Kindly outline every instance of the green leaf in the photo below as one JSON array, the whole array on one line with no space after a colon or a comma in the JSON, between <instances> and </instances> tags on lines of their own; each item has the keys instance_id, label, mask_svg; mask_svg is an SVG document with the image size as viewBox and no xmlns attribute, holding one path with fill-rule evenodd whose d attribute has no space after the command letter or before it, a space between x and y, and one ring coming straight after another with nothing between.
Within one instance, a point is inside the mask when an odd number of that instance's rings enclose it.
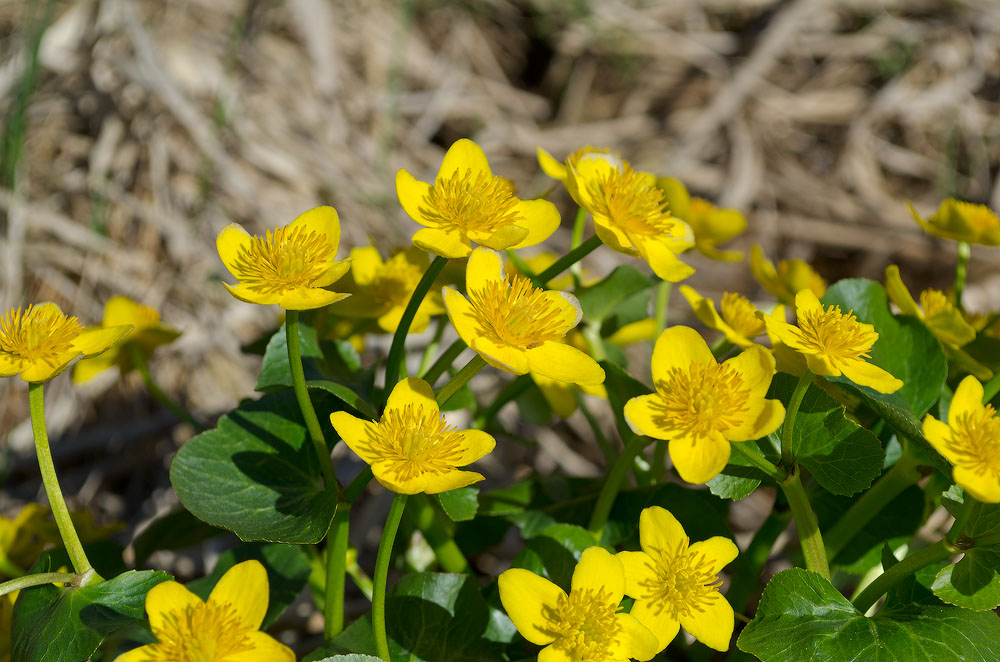
<instances>
[{"instance_id":1,"label":"green leaf","mask_svg":"<svg viewBox=\"0 0 1000 662\"><path fill-rule=\"evenodd\" d=\"M260 561L267 571L269 590L268 608L261 627L266 628L278 618L288 605L292 603L305 585L311 569L306 552L301 546L276 543L263 544L249 543L227 550L220 555L211 573L188 584L187 588L200 597L206 600L217 583L227 571L237 564L252 559Z\"/></svg>"},{"instance_id":2,"label":"green leaf","mask_svg":"<svg viewBox=\"0 0 1000 662\"><path fill-rule=\"evenodd\" d=\"M533 572L568 590L573 571L583 551L599 543L592 533L579 526L568 524L554 524L527 541L524 549L517 555L512 563L513 567L523 568Z\"/></svg>"},{"instance_id":3,"label":"green leaf","mask_svg":"<svg viewBox=\"0 0 1000 662\"><path fill-rule=\"evenodd\" d=\"M353 654L346 655L338 655L321 659L315 662L382 662L380 658L367 655Z\"/></svg>"},{"instance_id":4,"label":"green leaf","mask_svg":"<svg viewBox=\"0 0 1000 662\"><path fill-rule=\"evenodd\" d=\"M182 507L178 507L155 520L138 535L133 543L136 565L143 565L153 552L161 550L179 550L187 548L224 533L224 531L203 522Z\"/></svg>"},{"instance_id":5,"label":"green leaf","mask_svg":"<svg viewBox=\"0 0 1000 662\"><path fill-rule=\"evenodd\" d=\"M306 380L306 387L313 389L318 389L326 391L352 408L366 418L374 420L379 418L372 406L363 399L356 393L348 387L329 380Z\"/></svg>"},{"instance_id":6,"label":"green leaf","mask_svg":"<svg viewBox=\"0 0 1000 662\"><path fill-rule=\"evenodd\" d=\"M631 266L623 265L617 267L608 276L598 283L592 286L578 290L576 294L583 310L584 318L589 321L602 321L609 316L616 306L635 294L652 287L654 283L650 278Z\"/></svg>"},{"instance_id":7,"label":"green leaf","mask_svg":"<svg viewBox=\"0 0 1000 662\"><path fill-rule=\"evenodd\" d=\"M220 419L217 428L197 435L179 450L171 465L170 478L182 504L198 518L212 525L232 531L243 540L296 543L316 543L325 536L337 507L337 492L324 489L320 468L293 392L286 390L265 395L260 400L247 402ZM319 415L326 439L336 438L327 416ZM316 401L318 412L330 411L334 406Z\"/></svg>"},{"instance_id":8,"label":"green leaf","mask_svg":"<svg viewBox=\"0 0 1000 662\"><path fill-rule=\"evenodd\" d=\"M286 328L283 324L268 342L255 389L259 391L269 391L292 386L292 381L289 365ZM321 368L324 359L315 328L303 321L299 323L300 352L306 380L323 380L325 377Z\"/></svg>"},{"instance_id":9,"label":"green leaf","mask_svg":"<svg viewBox=\"0 0 1000 662\"><path fill-rule=\"evenodd\" d=\"M972 507L972 511L968 517L963 532L964 536L975 539L979 539L988 536L993 537L1000 533L1000 504L984 503L976 501ZM952 485L947 491L942 494L941 502L952 516L957 516L964 501L968 496L960 486Z\"/></svg>"},{"instance_id":10,"label":"green leaf","mask_svg":"<svg viewBox=\"0 0 1000 662\"><path fill-rule=\"evenodd\" d=\"M962 559L957 564L945 566L936 576L932 586L933 591L943 602L976 611L992 610L1000 604L1000 551L974 548L967 551Z\"/></svg>"},{"instance_id":11,"label":"green leaf","mask_svg":"<svg viewBox=\"0 0 1000 662\"><path fill-rule=\"evenodd\" d=\"M791 569L779 573L772 578L762 595L755 618L740 634L737 643L740 650L755 655L763 662L811 662L815 660L864 660L868 662L897 662L901 660L932 660L936 662L992 662L1000 657L1000 619L991 612L979 613L948 606L907 605L898 609L883 609L873 618L866 618L824 578L807 570Z\"/></svg>"},{"instance_id":12,"label":"green leaf","mask_svg":"<svg viewBox=\"0 0 1000 662\"><path fill-rule=\"evenodd\" d=\"M438 494L437 498L442 508L451 520L456 522L472 520L476 516L479 506L479 487L469 486Z\"/></svg>"},{"instance_id":13,"label":"green leaf","mask_svg":"<svg viewBox=\"0 0 1000 662\"><path fill-rule=\"evenodd\" d=\"M722 472L706 483L711 493L719 497L736 501L740 500L748 496L760 485L763 475L738 453L732 453L729 462ZM764 456L757 445L751 442L737 442L744 443L743 448L756 455Z\"/></svg>"},{"instance_id":14,"label":"green leaf","mask_svg":"<svg viewBox=\"0 0 1000 662\"><path fill-rule=\"evenodd\" d=\"M11 660L29 660L33 662L79 662L90 658L105 637L124 627L143 620L145 611L145 596L152 587L172 578L162 571L128 571L105 582L85 587L60 588L53 585L43 585L22 590L14 607L11 626Z\"/></svg>"},{"instance_id":15,"label":"green leaf","mask_svg":"<svg viewBox=\"0 0 1000 662\"><path fill-rule=\"evenodd\" d=\"M623 490L616 499L603 533L601 543L607 546L619 545L629 540L636 540L641 511L647 507L656 505L664 507L674 515L684 528L687 535L692 541L704 540L716 535L733 537L727 524L728 504L720 499L703 490L691 490L672 482L640 489Z\"/></svg>"},{"instance_id":16,"label":"green leaf","mask_svg":"<svg viewBox=\"0 0 1000 662\"><path fill-rule=\"evenodd\" d=\"M792 453L825 489L835 494L850 495L867 488L882 471L885 455L878 439L868 431L847 418L845 408L816 385L810 384L802 400L792 433ZM790 375L780 373L775 375L767 396L788 403L798 379ZM786 422L770 437L778 447Z\"/></svg>"}]
</instances>

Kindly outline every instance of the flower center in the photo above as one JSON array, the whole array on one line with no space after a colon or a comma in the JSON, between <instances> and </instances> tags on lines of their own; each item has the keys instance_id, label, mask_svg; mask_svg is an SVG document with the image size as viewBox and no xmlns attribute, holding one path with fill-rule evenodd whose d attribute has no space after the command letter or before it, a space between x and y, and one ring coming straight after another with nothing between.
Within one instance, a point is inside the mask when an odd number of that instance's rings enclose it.
<instances>
[{"instance_id":1,"label":"flower center","mask_svg":"<svg viewBox=\"0 0 1000 662\"><path fill-rule=\"evenodd\" d=\"M301 226L294 227L284 226L267 232L265 237L253 236L250 245L243 249L234 264L234 274L241 284L260 294L272 294L311 285L325 270L325 263L335 250L325 236Z\"/></svg>"},{"instance_id":2,"label":"flower center","mask_svg":"<svg viewBox=\"0 0 1000 662\"><path fill-rule=\"evenodd\" d=\"M460 171L456 170L451 176L438 178L425 199L427 207L422 210L427 221L434 223L444 230L461 233L464 237L471 232L493 232L500 228L518 224L523 219L516 209L518 200L513 194L513 188L508 180L482 172L474 173L470 170Z\"/></svg>"},{"instance_id":3,"label":"flower center","mask_svg":"<svg viewBox=\"0 0 1000 662\"><path fill-rule=\"evenodd\" d=\"M454 468L461 461L463 436L455 427L448 425L440 414L433 414L419 405L409 404L400 409L388 409L367 441L368 450L382 460L388 460L392 466L387 470L396 476L399 481L406 481L425 473L443 473Z\"/></svg>"},{"instance_id":4,"label":"flower center","mask_svg":"<svg viewBox=\"0 0 1000 662\"><path fill-rule=\"evenodd\" d=\"M656 388L661 398L653 407L658 410L654 416L657 424L679 436L690 438L705 437L714 432L720 433L741 423L743 414L748 410L747 403L751 395L740 374L726 364L708 363L692 363L687 369L673 368L667 379L656 384Z\"/></svg>"},{"instance_id":5,"label":"flower center","mask_svg":"<svg viewBox=\"0 0 1000 662\"><path fill-rule=\"evenodd\" d=\"M469 292L469 296L481 333L497 343L526 348L534 347L546 341L563 337L568 329L560 307L548 298L544 290L534 287L528 279L519 275L511 274L504 280L489 280L484 288Z\"/></svg>"},{"instance_id":6,"label":"flower center","mask_svg":"<svg viewBox=\"0 0 1000 662\"><path fill-rule=\"evenodd\" d=\"M608 168L606 177L592 179L588 184L595 208L590 211L595 214L603 215L625 232L646 237L672 237L677 222L669 213L663 191L651 183L648 176L635 170L626 164L621 168Z\"/></svg>"},{"instance_id":7,"label":"flower center","mask_svg":"<svg viewBox=\"0 0 1000 662\"><path fill-rule=\"evenodd\" d=\"M956 201L956 206L959 213L975 228L981 230L985 230L1000 225L1000 219L987 206L961 201Z\"/></svg>"},{"instance_id":8,"label":"flower center","mask_svg":"<svg viewBox=\"0 0 1000 662\"><path fill-rule=\"evenodd\" d=\"M371 285L369 292L379 303L405 306L420 280L424 271L417 265L401 259L394 259L385 263L376 275Z\"/></svg>"},{"instance_id":9,"label":"flower center","mask_svg":"<svg viewBox=\"0 0 1000 662\"><path fill-rule=\"evenodd\" d=\"M209 603L192 605L181 611L172 611L165 616L162 626L156 634L159 642L148 647L150 662L222 662L232 656L254 650L253 646L247 635L248 630L243 626L230 604Z\"/></svg>"},{"instance_id":10,"label":"flower center","mask_svg":"<svg viewBox=\"0 0 1000 662\"><path fill-rule=\"evenodd\" d=\"M29 305L26 311L19 308L6 312L0 322L0 350L11 354L23 361L56 361L62 356L74 352L72 344L84 329L76 317L67 317L54 305L33 306Z\"/></svg>"},{"instance_id":11,"label":"flower center","mask_svg":"<svg viewBox=\"0 0 1000 662\"><path fill-rule=\"evenodd\" d=\"M736 293L725 292L720 303L720 314L724 321L738 333L746 338L753 338L764 332L765 326L764 322L755 316L756 308L746 297Z\"/></svg>"},{"instance_id":12,"label":"flower center","mask_svg":"<svg viewBox=\"0 0 1000 662\"><path fill-rule=\"evenodd\" d=\"M981 476L988 472L1000 475L1000 418L995 416L996 412L992 405L986 405L982 410L958 416L956 421L950 422L951 434L949 444L955 453L959 464L974 471Z\"/></svg>"},{"instance_id":13,"label":"flower center","mask_svg":"<svg viewBox=\"0 0 1000 662\"><path fill-rule=\"evenodd\" d=\"M546 608L548 619L554 632L558 633L554 646L565 651L571 660L602 662L610 659L611 647L622 629L616 617L618 605L608 592L602 589L578 589L560 597L555 609Z\"/></svg>"},{"instance_id":14,"label":"flower center","mask_svg":"<svg viewBox=\"0 0 1000 662\"><path fill-rule=\"evenodd\" d=\"M949 314L954 311L954 307L947 297L942 291L935 289L927 289L920 293L920 305L926 318L940 313Z\"/></svg>"},{"instance_id":15,"label":"flower center","mask_svg":"<svg viewBox=\"0 0 1000 662\"><path fill-rule=\"evenodd\" d=\"M711 570L711 564L704 554L691 552L689 548L689 538L685 537L677 542L673 548L655 549L651 550L656 570L656 579L646 581L643 585L647 592L641 598L656 609L668 609L675 620L683 616L688 616L695 612L703 612L710 603L720 598L718 591L723 581Z\"/></svg>"},{"instance_id":16,"label":"flower center","mask_svg":"<svg viewBox=\"0 0 1000 662\"><path fill-rule=\"evenodd\" d=\"M804 310L800 315L797 334L801 343L800 350L807 353L826 356L834 360L870 358L870 349L879 336L872 325L857 322L852 310L843 315L839 306L831 306L825 310Z\"/></svg>"}]
</instances>

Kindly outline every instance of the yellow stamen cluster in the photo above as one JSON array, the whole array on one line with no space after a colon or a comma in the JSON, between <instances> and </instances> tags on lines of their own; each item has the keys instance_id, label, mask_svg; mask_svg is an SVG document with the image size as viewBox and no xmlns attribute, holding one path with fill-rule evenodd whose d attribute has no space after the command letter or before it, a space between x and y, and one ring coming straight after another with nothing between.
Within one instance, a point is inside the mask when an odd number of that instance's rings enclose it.
<instances>
[{"instance_id":1,"label":"yellow stamen cluster","mask_svg":"<svg viewBox=\"0 0 1000 662\"><path fill-rule=\"evenodd\" d=\"M597 662L610 659L610 649L622 628L615 615L619 605L605 589L576 589L567 595L561 595L555 608L545 608L545 612L551 624L553 633L557 633L558 638L555 646L564 650L572 660Z\"/></svg>"},{"instance_id":2,"label":"yellow stamen cluster","mask_svg":"<svg viewBox=\"0 0 1000 662\"><path fill-rule=\"evenodd\" d=\"M146 653L150 662L213 662L253 650L246 627L241 624L236 613L230 604L219 604L209 601L208 603L189 606L181 612L173 611L165 615L161 629L157 631L158 643L147 646Z\"/></svg>"},{"instance_id":3,"label":"yellow stamen cluster","mask_svg":"<svg viewBox=\"0 0 1000 662\"><path fill-rule=\"evenodd\" d=\"M926 317L931 317L940 313L952 313L955 309L952 303L942 291L935 289L927 289L920 293L920 305Z\"/></svg>"},{"instance_id":4,"label":"yellow stamen cluster","mask_svg":"<svg viewBox=\"0 0 1000 662\"><path fill-rule=\"evenodd\" d=\"M469 292L473 310L482 333L498 343L528 348L536 346L546 341L563 337L566 330L566 323L558 306L547 298L544 291L534 287L528 279L520 275L510 274L503 281L493 280L487 281L485 287Z\"/></svg>"},{"instance_id":5,"label":"yellow stamen cluster","mask_svg":"<svg viewBox=\"0 0 1000 662\"><path fill-rule=\"evenodd\" d=\"M644 597L652 605L656 605L656 611L668 609L674 620L705 612L708 604L719 597L719 588L723 581L711 571L711 563L703 554L693 553L689 550L689 537L677 540L673 549L654 549L654 564L656 571L655 579L644 581L641 585L647 592Z\"/></svg>"},{"instance_id":6,"label":"yellow stamen cluster","mask_svg":"<svg viewBox=\"0 0 1000 662\"><path fill-rule=\"evenodd\" d=\"M756 308L746 297L737 293L725 292L720 303L720 314L723 320L738 333L746 338L751 339L764 332L765 325L763 321L756 316Z\"/></svg>"},{"instance_id":7,"label":"yellow stamen cluster","mask_svg":"<svg viewBox=\"0 0 1000 662\"><path fill-rule=\"evenodd\" d=\"M982 476L991 473L995 474L1000 472L1000 418L995 416L996 410L988 404L980 410L961 415L954 421L950 423L952 430L948 445L954 454L954 464L965 467Z\"/></svg>"},{"instance_id":8,"label":"yellow stamen cluster","mask_svg":"<svg viewBox=\"0 0 1000 662\"><path fill-rule=\"evenodd\" d=\"M670 237L677 221L669 213L663 191L654 185L646 174L639 172L626 164L621 168L608 168L605 178L592 180L588 183L590 188L589 192L595 203L591 213L604 215L616 226L628 233L648 237Z\"/></svg>"},{"instance_id":9,"label":"yellow stamen cluster","mask_svg":"<svg viewBox=\"0 0 1000 662\"><path fill-rule=\"evenodd\" d=\"M456 171L451 175L437 180L425 199L426 207L421 209L427 221L443 229L464 234L475 231L490 232L506 226L514 225L523 220L516 209L517 199L509 181L485 172Z\"/></svg>"},{"instance_id":10,"label":"yellow stamen cluster","mask_svg":"<svg viewBox=\"0 0 1000 662\"><path fill-rule=\"evenodd\" d=\"M980 230L984 230L995 227L1000 223L1000 218L994 213L987 206L964 201L955 201L954 203L959 213L974 227Z\"/></svg>"},{"instance_id":11,"label":"yellow stamen cluster","mask_svg":"<svg viewBox=\"0 0 1000 662\"><path fill-rule=\"evenodd\" d=\"M798 328L793 330L801 343L800 350L807 353L824 355L834 359L870 358L870 349L879 336L872 326L857 321L852 310L845 315L838 306L832 306L824 310L807 310L799 312Z\"/></svg>"},{"instance_id":12,"label":"yellow stamen cluster","mask_svg":"<svg viewBox=\"0 0 1000 662\"><path fill-rule=\"evenodd\" d=\"M337 251L324 235L300 226L286 226L267 230L266 237L254 236L248 246L242 249L231 269L238 280L249 289L260 294L274 294L302 287L309 287L324 272L326 260Z\"/></svg>"},{"instance_id":13,"label":"yellow stamen cluster","mask_svg":"<svg viewBox=\"0 0 1000 662\"><path fill-rule=\"evenodd\" d=\"M385 304L406 305L424 273L419 265L403 260L390 260L378 271L373 282L365 291L379 303Z\"/></svg>"},{"instance_id":14,"label":"yellow stamen cluster","mask_svg":"<svg viewBox=\"0 0 1000 662\"><path fill-rule=\"evenodd\" d=\"M387 409L374 431L370 432L367 441L367 451L383 460L387 460L392 466L387 470L400 481L405 481L426 473L444 473L455 468L462 456L462 436L456 428L447 424L438 412L426 412L422 406L409 404L399 409Z\"/></svg>"},{"instance_id":15,"label":"yellow stamen cluster","mask_svg":"<svg viewBox=\"0 0 1000 662\"><path fill-rule=\"evenodd\" d=\"M0 320L0 350L7 352L22 360L31 362L41 361L53 364L61 362L65 354L74 352L72 344L84 329L76 317L67 317L54 306L49 305L41 307L31 305L25 310L18 308L7 311Z\"/></svg>"},{"instance_id":16,"label":"yellow stamen cluster","mask_svg":"<svg viewBox=\"0 0 1000 662\"><path fill-rule=\"evenodd\" d=\"M742 415L747 411L750 393L741 376L727 364L693 362L687 371L674 367L666 380L655 385L662 401L653 406L658 410L654 420L658 425L678 431L682 436L694 438L706 436L713 432L722 432L742 423Z\"/></svg>"}]
</instances>

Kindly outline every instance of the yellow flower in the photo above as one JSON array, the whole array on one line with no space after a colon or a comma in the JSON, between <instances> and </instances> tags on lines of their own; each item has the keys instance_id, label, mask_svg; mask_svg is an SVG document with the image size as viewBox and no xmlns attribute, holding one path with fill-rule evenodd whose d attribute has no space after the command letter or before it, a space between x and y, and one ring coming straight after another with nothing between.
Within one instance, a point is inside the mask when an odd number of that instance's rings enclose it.
<instances>
[{"instance_id":1,"label":"yellow flower","mask_svg":"<svg viewBox=\"0 0 1000 662\"><path fill-rule=\"evenodd\" d=\"M375 247L353 248L350 254L351 267L350 278L339 287L353 296L332 306L331 312L341 316L359 318L377 318L378 326L383 332L394 333L412 294L430 263L426 253L412 246L384 262ZM425 330L429 324L432 316L444 313L444 306L439 292L429 292L420 305L413 320L409 333L419 333Z\"/></svg>"},{"instance_id":2,"label":"yellow flower","mask_svg":"<svg viewBox=\"0 0 1000 662\"><path fill-rule=\"evenodd\" d=\"M131 330L131 326L93 327L84 328L76 317L66 317L55 303L41 303L7 311L0 321L0 377L20 375L23 380L29 382L43 382L61 373L77 358L97 355L119 342Z\"/></svg>"},{"instance_id":3,"label":"yellow flower","mask_svg":"<svg viewBox=\"0 0 1000 662\"><path fill-rule=\"evenodd\" d=\"M320 206L305 212L288 225L267 231L265 236L250 235L242 226L234 223L224 227L217 237L217 248L224 265L239 281L236 286L222 283L234 297L242 301L267 305L276 304L287 310L307 310L322 307L350 296L323 289L342 277L350 267L349 261L335 260L340 238L340 225L337 213L331 206Z\"/></svg>"},{"instance_id":4,"label":"yellow flower","mask_svg":"<svg viewBox=\"0 0 1000 662\"><path fill-rule=\"evenodd\" d=\"M113 296L105 305L101 327L112 327L130 325L134 329L124 335L120 345L92 358L83 359L74 365L72 373L73 381L79 383L87 381L105 370L117 365L123 375L134 369L132 358L126 348L130 345L135 345L147 360L157 347L171 342L179 336L179 332L160 323L159 313L154 309L140 304L124 296Z\"/></svg>"},{"instance_id":5,"label":"yellow flower","mask_svg":"<svg viewBox=\"0 0 1000 662\"><path fill-rule=\"evenodd\" d=\"M762 319L756 317L757 309L751 301L739 293L724 292L718 313L713 301L702 296L689 286L683 284L679 289L691 306L697 318L709 328L722 332L726 340L742 348L754 346L753 338L765 332L765 325ZM783 317L785 308L779 305L773 314Z\"/></svg>"},{"instance_id":6,"label":"yellow flower","mask_svg":"<svg viewBox=\"0 0 1000 662\"><path fill-rule=\"evenodd\" d=\"M986 503L1000 503L1000 418L991 404L983 404L984 388L974 376L966 376L959 385L948 408L947 424L938 420L929 414L923 419L923 435L953 466L953 480L977 500Z\"/></svg>"},{"instance_id":7,"label":"yellow flower","mask_svg":"<svg viewBox=\"0 0 1000 662\"><path fill-rule=\"evenodd\" d=\"M146 596L146 608L151 628L158 642L131 650L117 657L115 662L295 662L294 652L269 635L259 631L267 609L269 594L268 577L263 565L254 559L236 565L226 571L205 602L178 582L168 581L154 586Z\"/></svg>"},{"instance_id":8,"label":"yellow flower","mask_svg":"<svg viewBox=\"0 0 1000 662\"><path fill-rule=\"evenodd\" d=\"M968 324L949 298L942 291L934 289L923 290L920 295L920 305L918 305L901 279L899 268L895 265L889 265L885 271L885 285L889 298L899 307L902 314L918 317L941 342L956 349L972 341L976 335L976 330Z\"/></svg>"},{"instance_id":9,"label":"yellow flower","mask_svg":"<svg viewBox=\"0 0 1000 662\"><path fill-rule=\"evenodd\" d=\"M717 363L703 338L690 327L676 326L664 331L655 344L651 367L656 393L629 399L624 408L625 418L634 432L662 440L669 440L669 454L682 479L692 483L704 483L716 476L727 464L731 453L730 443L755 440L774 432L783 421L785 410L779 401L764 398L774 374L774 359L766 349L755 345L721 364Z\"/></svg>"},{"instance_id":10,"label":"yellow flower","mask_svg":"<svg viewBox=\"0 0 1000 662\"><path fill-rule=\"evenodd\" d=\"M493 175L482 149L469 139L460 139L453 144L446 153L433 185L418 180L405 170L400 170L396 177L397 196L404 211L415 221L425 227L414 234L412 243L426 251L450 258L467 257L471 252L473 242L499 250L537 245L551 235L560 224L560 216L553 203L543 200L519 200L508 181Z\"/></svg>"},{"instance_id":11,"label":"yellow flower","mask_svg":"<svg viewBox=\"0 0 1000 662\"><path fill-rule=\"evenodd\" d=\"M747 222L745 216L736 209L721 209L706 200L696 197L691 197L683 183L674 178L663 177L657 179L657 186L664 191L669 210L673 216L686 222L691 228L694 234L695 248L704 255L712 259L726 261L739 261L743 259L743 253L739 251L726 251L717 249L718 245L728 241L746 230Z\"/></svg>"},{"instance_id":12,"label":"yellow flower","mask_svg":"<svg viewBox=\"0 0 1000 662\"><path fill-rule=\"evenodd\" d=\"M31 566L37 559L47 544L58 540L58 534L54 537L50 535L51 523L48 517L50 512L47 507L37 504L26 504L14 519L0 517L0 559L11 562L23 570ZM0 576L7 574L3 567L0 563Z\"/></svg>"},{"instance_id":13,"label":"yellow flower","mask_svg":"<svg viewBox=\"0 0 1000 662\"><path fill-rule=\"evenodd\" d=\"M572 576L571 590L568 594L552 582L525 569L515 568L503 572L498 579L500 598L504 608L523 637L532 643L545 646L537 657L540 662L624 662L632 658L642 661L650 660L657 652L657 638L633 616L618 610L624 596L627 582L622 564L616 557L601 547L591 547L584 550Z\"/></svg>"},{"instance_id":14,"label":"yellow flower","mask_svg":"<svg viewBox=\"0 0 1000 662\"><path fill-rule=\"evenodd\" d=\"M559 162L549 153L539 146L536 150L539 165L545 174L562 182L566 181L569 176L569 169L575 167L582 157L588 154L611 154L611 150L607 148L585 145L567 156L564 162ZM620 159L620 155L616 154L612 155Z\"/></svg>"},{"instance_id":15,"label":"yellow flower","mask_svg":"<svg viewBox=\"0 0 1000 662\"><path fill-rule=\"evenodd\" d=\"M655 505L643 510L640 516L640 544L642 551L625 551L617 554L625 570L627 595L635 599L631 613L658 638L658 653L674 639L680 627L707 646L720 651L728 650L734 627L734 610L719 590L722 581L717 574L738 556L739 549L730 539L718 536L692 544L681 525L669 511Z\"/></svg>"},{"instance_id":16,"label":"yellow flower","mask_svg":"<svg viewBox=\"0 0 1000 662\"><path fill-rule=\"evenodd\" d=\"M574 167L570 167L566 185L576 203L592 214L596 233L603 243L614 250L629 255L643 257L657 276L666 281L677 282L691 275L695 271L676 256L694 245L694 236L688 224L670 214L662 189L657 188L654 175L634 170L629 164L614 156L603 154L588 153L582 156Z\"/></svg>"},{"instance_id":17,"label":"yellow flower","mask_svg":"<svg viewBox=\"0 0 1000 662\"><path fill-rule=\"evenodd\" d=\"M535 288L527 278L512 274L505 276L502 259L497 252L481 248L471 253L466 274L466 288L469 300L451 287L444 287L444 299L449 317L459 336L486 361L495 367L516 374L527 374L529 370L555 380L583 385L594 385L604 383L604 371L593 359L579 349L558 341L577 325L582 315L579 303L572 294Z\"/></svg>"},{"instance_id":18,"label":"yellow flower","mask_svg":"<svg viewBox=\"0 0 1000 662\"><path fill-rule=\"evenodd\" d=\"M936 212L927 219L923 219L908 202L909 209L914 218L925 231L933 236L965 242L990 246L1000 246L1000 219L988 206L948 198L941 204Z\"/></svg>"},{"instance_id":19,"label":"yellow flower","mask_svg":"<svg viewBox=\"0 0 1000 662\"><path fill-rule=\"evenodd\" d=\"M772 294L784 303L789 303L794 300L796 293L804 289L809 289L818 297L822 297L826 290L826 284L822 277L805 261L797 259L780 261L776 268L773 262L766 258L759 246L755 245L751 250L750 261L750 267L752 274L765 290Z\"/></svg>"},{"instance_id":20,"label":"yellow flower","mask_svg":"<svg viewBox=\"0 0 1000 662\"><path fill-rule=\"evenodd\" d=\"M858 322L852 311L844 315L838 305L824 308L812 290L802 290L795 297L797 327L768 316L764 316L768 331L778 338L783 344L804 356L808 367L813 373L826 376L844 376L859 385L866 386L883 393L893 393L903 386L903 382L881 368L864 360L870 357L871 348L879 336L872 325Z\"/></svg>"},{"instance_id":21,"label":"yellow flower","mask_svg":"<svg viewBox=\"0 0 1000 662\"><path fill-rule=\"evenodd\" d=\"M345 412L333 412L330 417L333 427L348 446L363 460L371 465L373 475L384 487L399 494L438 493L464 487L484 479L480 473L456 469L476 461L490 452L496 446L493 437L479 430L458 430L443 419L431 388L424 380L409 378L401 381L393 388L380 421L366 421Z\"/></svg>"}]
</instances>

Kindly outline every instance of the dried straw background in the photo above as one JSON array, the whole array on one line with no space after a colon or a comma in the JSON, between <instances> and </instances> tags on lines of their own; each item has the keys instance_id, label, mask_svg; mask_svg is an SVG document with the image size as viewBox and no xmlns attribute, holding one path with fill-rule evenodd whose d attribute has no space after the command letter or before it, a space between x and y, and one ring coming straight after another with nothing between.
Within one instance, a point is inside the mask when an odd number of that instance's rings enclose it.
<instances>
[{"instance_id":1,"label":"dried straw background","mask_svg":"<svg viewBox=\"0 0 1000 662\"><path fill-rule=\"evenodd\" d=\"M0 199L0 308L53 299L88 323L98 321L106 298L120 292L158 308L185 335L159 353L152 369L168 390L203 415L217 415L251 394L256 362L241 355L238 347L275 323L275 311L236 302L217 283L224 275L213 241L220 227L234 220L260 232L320 203L333 204L342 216L345 249L372 239L384 250L406 243L415 227L396 204L392 176L402 166L425 179L433 176L445 147L458 137L471 136L483 146L497 172L513 178L527 196L547 189L533 156L538 144L559 156L585 143L614 147L641 168L681 177L696 194L746 211L751 224L739 247L761 242L769 256L810 258L829 280L853 274L880 279L883 267L895 261L913 286L946 285L954 265L953 246L922 236L903 201L929 213L946 194L1000 206L1000 4L994 0L672 0L668 2L497 0L452 3L423 0L336 2L321 0L30 0L0 3L0 103L7 137L23 147L15 164L8 159ZM147 400L133 379L122 385L111 375L80 390L63 377L48 386L48 413L65 484L77 504L134 521L170 501L164 468L177 443L189 434ZM24 387L17 379L0 381L0 435L11 450L5 502L36 497ZM975 250L968 299L971 308L1000 309L1000 250ZM715 264L696 258L693 285L713 295L727 289L761 295L744 264ZM557 438L553 457L585 474L593 465ZM675 296L672 319L685 319L687 304ZM550 241L559 248L568 244L568 225ZM565 195L555 193L568 224L572 214ZM41 33L36 61L31 39Z\"/></svg>"}]
</instances>

